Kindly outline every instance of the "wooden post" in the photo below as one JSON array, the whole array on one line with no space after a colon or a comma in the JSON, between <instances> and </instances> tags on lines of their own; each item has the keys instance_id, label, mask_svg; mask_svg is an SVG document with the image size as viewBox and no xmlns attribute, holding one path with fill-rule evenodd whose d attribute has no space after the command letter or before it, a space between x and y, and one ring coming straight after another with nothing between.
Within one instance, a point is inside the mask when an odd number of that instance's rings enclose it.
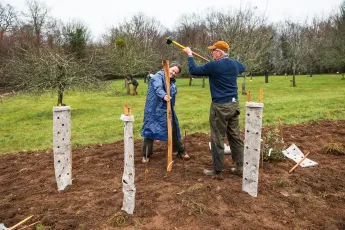
<instances>
[{"instance_id":1,"label":"wooden post","mask_svg":"<svg viewBox=\"0 0 345 230\"><path fill-rule=\"evenodd\" d=\"M278 121L279 125L278 124L279 134L280 138L283 138L283 125L284 125L281 119L278 117Z\"/></svg>"},{"instance_id":2,"label":"wooden post","mask_svg":"<svg viewBox=\"0 0 345 230\"><path fill-rule=\"evenodd\" d=\"M250 102L250 91L248 91L247 94L247 102Z\"/></svg>"},{"instance_id":3,"label":"wooden post","mask_svg":"<svg viewBox=\"0 0 345 230\"><path fill-rule=\"evenodd\" d=\"M124 107L124 115L120 117L124 122L124 170L122 179L124 196L122 209L129 214L133 214L135 205L135 197L136 189L134 183L135 172L134 163L134 145L133 130L133 126L134 116L131 115L131 110L126 104Z\"/></svg>"},{"instance_id":4,"label":"wooden post","mask_svg":"<svg viewBox=\"0 0 345 230\"><path fill-rule=\"evenodd\" d=\"M170 172L172 169L172 132L171 113L171 104L170 99L167 103L167 119L168 139L168 147L167 166L167 172ZM162 61L165 76L166 84L166 93L169 99L170 97L170 82L169 61L167 60L163 60L163 63Z\"/></svg>"},{"instance_id":5,"label":"wooden post","mask_svg":"<svg viewBox=\"0 0 345 230\"><path fill-rule=\"evenodd\" d=\"M263 97L263 88L260 88L259 99L259 103L262 103Z\"/></svg>"}]
</instances>

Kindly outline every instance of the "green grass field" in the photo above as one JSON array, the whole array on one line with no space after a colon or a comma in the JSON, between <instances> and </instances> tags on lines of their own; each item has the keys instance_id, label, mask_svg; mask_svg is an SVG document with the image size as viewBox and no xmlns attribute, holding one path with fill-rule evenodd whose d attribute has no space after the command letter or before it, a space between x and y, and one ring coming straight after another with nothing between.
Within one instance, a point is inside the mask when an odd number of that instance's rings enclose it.
<instances>
[{"instance_id":1,"label":"green grass field","mask_svg":"<svg viewBox=\"0 0 345 230\"><path fill-rule=\"evenodd\" d=\"M247 77L246 90L251 90L251 101L259 101L259 88L263 87L263 101L264 105L263 116L263 125L276 125L278 116L286 124L300 123L325 119L345 119L345 82L340 75L315 75L311 78L303 75L296 77L297 87L290 87L291 76L269 76L269 83L264 83L264 77L253 77L252 82ZM128 104L131 108L135 118L134 129L135 138L142 138L140 136L147 86L142 79L139 79L138 96L126 95L123 81L113 81L107 89L95 91L67 91L64 96L64 103L71 106L72 126L72 146L79 146L98 143L109 143L123 139L123 122L119 119L123 111L123 105ZM52 133L53 125L52 120L53 114L52 110L57 101L57 92L48 92L41 96L25 95L8 96L3 98L0 104L0 154L11 153L26 150L26 151L47 149L52 148ZM208 80L206 80L206 87L202 88L202 78L195 78L192 87L188 85L190 79L177 79L178 93L175 109L179 119L182 134L191 134L197 132L209 132L208 120L209 108L211 100L209 90ZM244 114L246 95L241 95L242 77L238 80L241 109L241 128L244 128Z\"/></svg>"}]
</instances>

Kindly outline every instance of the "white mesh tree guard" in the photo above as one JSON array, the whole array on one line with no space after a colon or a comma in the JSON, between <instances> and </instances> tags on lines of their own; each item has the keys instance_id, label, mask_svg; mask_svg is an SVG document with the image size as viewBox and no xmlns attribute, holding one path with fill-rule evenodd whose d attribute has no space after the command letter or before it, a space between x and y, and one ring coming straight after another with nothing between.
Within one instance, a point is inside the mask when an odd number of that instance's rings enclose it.
<instances>
[{"instance_id":1,"label":"white mesh tree guard","mask_svg":"<svg viewBox=\"0 0 345 230\"><path fill-rule=\"evenodd\" d=\"M71 110L70 106L62 106L60 107L53 107L53 144L54 162L55 174L58 190L64 190L68 186L72 184L72 164L71 141Z\"/></svg>"}]
</instances>

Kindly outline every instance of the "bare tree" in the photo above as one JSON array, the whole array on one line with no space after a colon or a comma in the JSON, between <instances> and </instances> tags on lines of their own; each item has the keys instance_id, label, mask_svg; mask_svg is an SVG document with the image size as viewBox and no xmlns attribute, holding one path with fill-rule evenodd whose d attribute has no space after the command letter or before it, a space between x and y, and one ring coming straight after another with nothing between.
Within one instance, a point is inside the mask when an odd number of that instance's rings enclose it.
<instances>
[{"instance_id":1,"label":"bare tree","mask_svg":"<svg viewBox=\"0 0 345 230\"><path fill-rule=\"evenodd\" d=\"M14 24L17 19L17 15L14 9L11 5L7 4L8 5L4 6L0 3L0 44L1 44L4 34L9 30L11 30L14 25Z\"/></svg>"},{"instance_id":2,"label":"bare tree","mask_svg":"<svg viewBox=\"0 0 345 230\"><path fill-rule=\"evenodd\" d=\"M306 69L304 60L306 55L305 50L305 42L301 39L303 28L300 24L292 22L288 20L282 24L278 27L279 33L278 31L279 44L278 49L276 53L279 56L274 59L278 62L275 63L278 69L282 69L288 72L291 70L293 77L292 82L292 86L296 88L296 80L295 76L298 71L305 71Z\"/></svg>"},{"instance_id":3,"label":"bare tree","mask_svg":"<svg viewBox=\"0 0 345 230\"><path fill-rule=\"evenodd\" d=\"M26 2L28 9L28 13L24 13L24 15L28 20L28 24L32 26L35 37L36 38L35 43L37 49L39 49L41 42L42 38L42 34L44 27L46 24L48 20L48 16L49 10L45 4L37 1L38 0L26 0Z\"/></svg>"},{"instance_id":4,"label":"bare tree","mask_svg":"<svg viewBox=\"0 0 345 230\"><path fill-rule=\"evenodd\" d=\"M64 23L60 20L52 18L49 18L49 19L46 24L45 31L46 44L47 44L49 48L53 49L62 47L64 43L63 31Z\"/></svg>"},{"instance_id":5,"label":"bare tree","mask_svg":"<svg viewBox=\"0 0 345 230\"><path fill-rule=\"evenodd\" d=\"M184 14L180 17L178 21L178 25L175 30L176 30L176 39L186 46L192 47L195 52L199 53L203 56L209 56L209 53L205 47L210 44L211 40L207 29L205 20L203 15L195 13L189 14Z\"/></svg>"},{"instance_id":6,"label":"bare tree","mask_svg":"<svg viewBox=\"0 0 345 230\"><path fill-rule=\"evenodd\" d=\"M140 13L131 18L131 20L123 22L119 26L112 28L110 33L105 36L106 47L108 45L108 61L111 62L113 71L120 75L125 75L129 74L134 75L140 73L147 73L147 72L158 68L155 66L161 66L161 56L159 55L160 51L156 48L156 44L163 43L165 39L162 36L163 29L159 22L152 18L146 17L144 14Z\"/></svg>"},{"instance_id":7,"label":"bare tree","mask_svg":"<svg viewBox=\"0 0 345 230\"><path fill-rule=\"evenodd\" d=\"M312 22L311 25L305 25L302 31L300 39L303 44L304 54L304 58L303 59L304 65L310 77L320 68L322 55L321 50L324 44L324 36L327 34L325 30L323 30L323 22L322 20L315 17Z\"/></svg>"},{"instance_id":8,"label":"bare tree","mask_svg":"<svg viewBox=\"0 0 345 230\"><path fill-rule=\"evenodd\" d=\"M12 59L8 61L4 74L7 75L11 75L11 79L10 86L17 91L24 91L36 93L42 93L48 90L58 90L58 104L62 104L63 93L66 89L75 87L92 88L102 83L96 77L100 75L97 70L93 69L91 63L81 63L72 56L61 53L53 52L48 48L42 48L40 53L24 51L24 54L16 55Z\"/></svg>"},{"instance_id":9,"label":"bare tree","mask_svg":"<svg viewBox=\"0 0 345 230\"><path fill-rule=\"evenodd\" d=\"M335 58L334 63L336 66L336 68L344 73L345 71L345 56L344 58L345 48L344 38L345 36L345 1L343 1L341 5L339 7L339 12L336 13L331 19L333 23L332 37L333 39L332 50L333 50L332 54L333 54Z\"/></svg>"},{"instance_id":10,"label":"bare tree","mask_svg":"<svg viewBox=\"0 0 345 230\"><path fill-rule=\"evenodd\" d=\"M248 71L260 71L267 68L266 66L269 61L270 57L269 55L272 44L273 34L271 26L266 25L266 18L260 15L252 8L248 6L244 9L236 10L229 9L226 13L221 12L209 11L206 15L206 23L211 41L222 40L227 41L230 45L230 51L233 58L238 59L246 64Z\"/></svg>"},{"instance_id":11,"label":"bare tree","mask_svg":"<svg viewBox=\"0 0 345 230\"><path fill-rule=\"evenodd\" d=\"M205 15L196 13L192 13L190 14L185 14L181 15L177 22L178 22L178 26L175 29L174 38L185 46L191 47L192 50L202 56L207 58L211 58L210 52L206 49L211 43L210 36L209 36L207 27L206 26ZM179 50L175 47L171 49L175 51L173 57L177 60L185 60L185 56L182 52L178 52ZM197 58L195 60L197 64L202 64L206 61ZM182 74L189 75L187 67L182 70ZM192 76L189 77L192 78Z\"/></svg>"}]
</instances>

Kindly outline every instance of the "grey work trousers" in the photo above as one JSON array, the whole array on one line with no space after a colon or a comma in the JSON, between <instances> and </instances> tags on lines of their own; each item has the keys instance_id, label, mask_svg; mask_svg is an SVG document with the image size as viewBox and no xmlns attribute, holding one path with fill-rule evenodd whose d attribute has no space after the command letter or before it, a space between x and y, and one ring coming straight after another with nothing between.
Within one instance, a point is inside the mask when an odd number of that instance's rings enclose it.
<instances>
[{"instance_id":1,"label":"grey work trousers","mask_svg":"<svg viewBox=\"0 0 345 230\"><path fill-rule=\"evenodd\" d=\"M177 152L181 154L185 153L184 152L184 149L182 141L178 138L176 126L175 122L172 121L172 136L173 152ZM142 156L145 158L147 153L147 157L150 158L153 153L153 145L154 139L144 138L144 140L142 148Z\"/></svg>"},{"instance_id":2,"label":"grey work trousers","mask_svg":"<svg viewBox=\"0 0 345 230\"><path fill-rule=\"evenodd\" d=\"M236 163L236 167L243 168L243 160L244 144L242 139L240 135L239 122L240 107L238 102L236 102L221 104L212 102L210 108L210 113L209 118L211 133L211 144L213 164L213 169L216 171L222 171L224 167L224 140L225 134L229 142L233 161L237 162Z\"/></svg>"}]
</instances>

